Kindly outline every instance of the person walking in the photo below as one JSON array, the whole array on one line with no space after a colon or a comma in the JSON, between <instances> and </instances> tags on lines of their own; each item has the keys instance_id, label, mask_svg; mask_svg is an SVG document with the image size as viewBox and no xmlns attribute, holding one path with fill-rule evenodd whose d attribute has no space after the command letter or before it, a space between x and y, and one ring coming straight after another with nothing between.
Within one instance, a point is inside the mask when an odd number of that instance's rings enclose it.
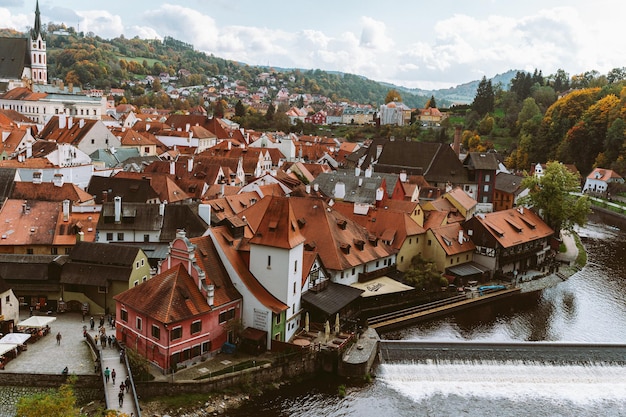
<instances>
[{"instance_id":1,"label":"person walking","mask_svg":"<svg viewBox=\"0 0 626 417\"><path fill-rule=\"evenodd\" d=\"M120 392L122 392L123 393L126 387L124 382L123 380L120 384Z\"/></svg>"},{"instance_id":2,"label":"person walking","mask_svg":"<svg viewBox=\"0 0 626 417\"><path fill-rule=\"evenodd\" d=\"M100 338L102 347L103 349L106 348L107 339L106 336L101 336Z\"/></svg>"},{"instance_id":3,"label":"person walking","mask_svg":"<svg viewBox=\"0 0 626 417\"><path fill-rule=\"evenodd\" d=\"M104 369L105 383L108 383L111 373L110 369L107 366L105 370Z\"/></svg>"},{"instance_id":4,"label":"person walking","mask_svg":"<svg viewBox=\"0 0 626 417\"><path fill-rule=\"evenodd\" d=\"M118 395L119 405L119 407L121 407L123 406L124 396L124 392L122 391L120 391Z\"/></svg>"},{"instance_id":5,"label":"person walking","mask_svg":"<svg viewBox=\"0 0 626 417\"><path fill-rule=\"evenodd\" d=\"M125 381L125 385L124 383L126 390L126 392L129 392L130 388L130 378L127 374Z\"/></svg>"},{"instance_id":6,"label":"person walking","mask_svg":"<svg viewBox=\"0 0 626 417\"><path fill-rule=\"evenodd\" d=\"M112 369L111 374L112 383L115 384L116 377L116 373L115 369Z\"/></svg>"},{"instance_id":7,"label":"person walking","mask_svg":"<svg viewBox=\"0 0 626 417\"><path fill-rule=\"evenodd\" d=\"M57 345L60 345L62 337L61 333L59 331L56 336Z\"/></svg>"},{"instance_id":8,"label":"person walking","mask_svg":"<svg viewBox=\"0 0 626 417\"><path fill-rule=\"evenodd\" d=\"M90 321L90 327L93 332L95 325L95 321L93 317L94 316L91 316Z\"/></svg>"},{"instance_id":9,"label":"person walking","mask_svg":"<svg viewBox=\"0 0 626 417\"><path fill-rule=\"evenodd\" d=\"M96 349L97 349L98 345L98 336L97 333L94 337L94 341Z\"/></svg>"}]
</instances>

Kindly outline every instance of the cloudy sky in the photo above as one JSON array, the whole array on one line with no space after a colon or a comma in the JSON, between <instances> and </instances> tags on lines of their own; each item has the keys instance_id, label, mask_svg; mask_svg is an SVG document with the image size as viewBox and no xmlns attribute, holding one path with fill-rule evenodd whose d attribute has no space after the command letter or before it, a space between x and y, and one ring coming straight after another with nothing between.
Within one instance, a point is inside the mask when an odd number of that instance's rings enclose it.
<instances>
[{"instance_id":1,"label":"cloudy sky","mask_svg":"<svg viewBox=\"0 0 626 417\"><path fill-rule=\"evenodd\" d=\"M626 37L622 33L624 5L617 1L597 0L593 2L578 0L563 1L543 0L402 1L360 0L275 1L269 0L197 0L175 1L112 0L102 1L68 0L39 0L43 23L64 23L86 33L92 32L104 38L121 36L153 39L168 36L193 44L197 50L249 64L348 72L408 87L445 88L515 69L533 71L536 67L548 75L561 68L571 75L593 70L605 74L613 68L626 66ZM23 31L33 25L35 0L0 0L0 26Z\"/></svg>"}]
</instances>

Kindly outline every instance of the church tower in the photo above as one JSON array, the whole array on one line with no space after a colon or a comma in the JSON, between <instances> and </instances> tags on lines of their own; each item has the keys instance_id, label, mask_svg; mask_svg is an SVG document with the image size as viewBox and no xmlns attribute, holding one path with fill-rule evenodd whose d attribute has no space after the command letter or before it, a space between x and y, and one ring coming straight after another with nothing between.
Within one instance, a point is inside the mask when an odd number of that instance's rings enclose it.
<instances>
[{"instance_id":1,"label":"church tower","mask_svg":"<svg viewBox=\"0 0 626 417\"><path fill-rule=\"evenodd\" d=\"M35 22L34 26L31 30L30 37L30 48L31 70L31 77L33 84L47 84L47 67L46 44L41 26L39 5L37 0L36 5L35 18Z\"/></svg>"}]
</instances>

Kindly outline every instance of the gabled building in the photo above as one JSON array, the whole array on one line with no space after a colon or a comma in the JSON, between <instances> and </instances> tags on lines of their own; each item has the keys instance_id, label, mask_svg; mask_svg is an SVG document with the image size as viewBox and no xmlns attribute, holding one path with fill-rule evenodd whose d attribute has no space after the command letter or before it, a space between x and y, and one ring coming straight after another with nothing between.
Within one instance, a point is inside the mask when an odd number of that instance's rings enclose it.
<instances>
[{"instance_id":1,"label":"gabled building","mask_svg":"<svg viewBox=\"0 0 626 417\"><path fill-rule=\"evenodd\" d=\"M470 239L469 235L464 231L460 223L451 223L445 225L429 228L426 234L425 239L423 258L433 261L440 272L455 275L448 270L460 265L467 264L473 261L473 254L475 250L475 245Z\"/></svg>"},{"instance_id":2,"label":"gabled building","mask_svg":"<svg viewBox=\"0 0 626 417\"><path fill-rule=\"evenodd\" d=\"M12 254L29 254L48 255L67 254L78 241L95 241L95 228L99 217L97 212L76 213L71 210L70 200L66 200L62 202L31 200L10 200L5 202L0 210L0 252Z\"/></svg>"},{"instance_id":3,"label":"gabled building","mask_svg":"<svg viewBox=\"0 0 626 417\"><path fill-rule=\"evenodd\" d=\"M261 349L270 348L272 340L286 341L287 316L294 316L287 311L293 309L281 301L266 288L256 278L250 270L250 251L249 238L244 237L245 223L236 217L227 220L227 225L210 228L206 232L211 239L224 266L236 290L242 295L243 303L241 318L245 333L260 335L262 342ZM291 327L299 328L299 312L291 322ZM277 277L278 281L285 282L285 277ZM265 259L262 265L266 265ZM269 260L271 265L271 254Z\"/></svg>"},{"instance_id":4,"label":"gabled building","mask_svg":"<svg viewBox=\"0 0 626 417\"><path fill-rule=\"evenodd\" d=\"M116 296L117 338L128 345L136 347L137 352L156 365L165 373L189 362L215 355L225 342L234 342L233 326L228 326L241 318L242 298L233 285L209 237L189 239L180 230L175 239L171 242L168 255L160 265L160 272L153 278Z\"/></svg>"},{"instance_id":5,"label":"gabled building","mask_svg":"<svg viewBox=\"0 0 626 417\"><path fill-rule=\"evenodd\" d=\"M539 269L545 261L549 260L550 250L550 240L554 232L539 216L529 209L520 207L512 209L477 215L463 224L465 232L476 246L474 260L478 263L485 266L499 277L508 277L512 279L519 273L531 269Z\"/></svg>"},{"instance_id":6,"label":"gabled building","mask_svg":"<svg viewBox=\"0 0 626 417\"><path fill-rule=\"evenodd\" d=\"M76 118L63 114L59 114L51 117L39 134L39 138L61 144L69 144L74 146L86 154L89 155L99 149L104 149L113 147L117 148L121 146L121 141L99 120L83 118Z\"/></svg>"},{"instance_id":7,"label":"gabled building","mask_svg":"<svg viewBox=\"0 0 626 417\"><path fill-rule=\"evenodd\" d=\"M595 168L587 177L583 188L583 192L588 193L604 195L608 192L610 184L618 183L623 185L624 179L618 174L612 170L600 168Z\"/></svg>"},{"instance_id":8,"label":"gabled building","mask_svg":"<svg viewBox=\"0 0 626 417\"><path fill-rule=\"evenodd\" d=\"M523 177L516 175L503 172L499 172L496 177L493 206L494 211L508 210L516 206L518 199L528 194L528 189L522 189L521 184Z\"/></svg>"},{"instance_id":9,"label":"gabled building","mask_svg":"<svg viewBox=\"0 0 626 417\"><path fill-rule=\"evenodd\" d=\"M142 243L149 244L170 242L174 239L177 230L185 230L190 237L197 237L203 234L210 223L210 207L206 205L168 204L164 203L156 204L123 202L121 197L115 196L112 202L103 202L101 215L98 224L97 242L108 243Z\"/></svg>"},{"instance_id":10,"label":"gabled building","mask_svg":"<svg viewBox=\"0 0 626 417\"><path fill-rule=\"evenodd\" d=\"M493 198L496 178L496 174L499 168L499 162L494 153L484 152L469 152L462 163L468 172L469 180L476 183L477 187L476 194L472 196L482 207L479 207L479 211L487 212L492 211Z\"/></svg>"},{"instance_id":11,"label":"gabled building","mask_svg":"<svg viewBox=\"0 0 626 417\"><path fill-rule=\"evenodd\" d=\"M90 305L90 313L95 314L107 314L116 311L114 297L126 290L150 279L150 267L147 256L140 248L120 245L86 242L78 242L69 254L68 262L63 265L60 280L63 287L63 296L66 303L74 302L80 305L87 301Z\"/></svg>"}]
</instances>

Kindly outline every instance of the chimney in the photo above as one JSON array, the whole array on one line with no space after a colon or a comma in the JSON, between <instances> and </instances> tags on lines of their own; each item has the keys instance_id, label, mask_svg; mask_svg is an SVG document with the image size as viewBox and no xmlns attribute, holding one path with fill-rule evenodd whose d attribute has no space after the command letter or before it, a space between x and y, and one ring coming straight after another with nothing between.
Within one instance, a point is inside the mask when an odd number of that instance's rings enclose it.
<instances>
[{"instance_id":1,"label":"chimney","mask_svg":"<svg viewBox=\"0 0 626 417\"><path fill-rule=\"evenodd\" d=\"M462 245L464 241L464 239L463 230L459 230L458 237L458 241L460 245Z\"/></svg>"},{"instance_id":2,"label":"chimney","mask_svg":"<svg viewBox=\"0 0 626 417\"><path fill-rule=\"evenodd\" d=\"M198 207L198 214L201 219L208 225L210 226L211 224L211 206L208 204L199 204Z\"/></svg>"},{"instance_id":3,"label":"chimney","mask_svg":"<svg viewBox=\"0 0 626 417\"><path fill-rule=\"evenodd\" d=\"M119 195L114 198L114 219L115 223L120 223L121 221L121 211L122 199Z\"/></svg>"},{"instance_id":4,"label":"chimney","mask_svg":"<svg viewBox=\"0 0 626 417\"><path fill-rule=\"evenodd\" d=\"M32 142L28 141L27 143L26 141L26 158L32 158Z\"/></svg>"},{"instance_id":5,"label":"chimney","mask_svg":"<svg viewBox=\"0 0 626 417\"><path fill-rule=\"evenodd\" d=\"M175 161L171 160L169 164L169 174L174 175L175 175L176 171L175 166Z\"/></svg>"},{"instance_id":6,"label":"chimney","mask_svg":"<svg viewBox=\"0 0 626 417\"><path fill-rule=\"evenodd\" d=\"M374 159L378 160L381 154L383 149L383 145L377 145L376 150L376 158Z\"/></svg>"},{"instance_id":7,"label":"chimney","mask_svg":"<svg viewBox=\"0 0 626 417\"><path fill-rule=\"evenodd\" d=\"M225 184L226 183L222 182L220 190L220 197L222 198L224 197L225 189Z\"/></svg>"},{"instance_id":8,"label":"chimney","mask_svg":"<svg viewBox=\"0 0 626 417\"><path fill-rule=\"evenodd\" d=\"M165 213L165 206L167 202L166 201L159 203L159 216L163 217Z\"/></svg>"},{"instance_id":9,"label":"chimney","mask_svg":"<svg viewBox=\"0 0 626 417\"><path fill-rule=\"evenodd\" d=\"M146 123L146 127L145 130L148 131L150 130L151 125L148 123Z\"/></svg>"},{"instance_id":10,"label":"chimney","mask_svg":"<svg viewBox=\"0 0 626 417\"><path fill-rule=\"evenodd\" d=\"M84 241L84 233L83 231L79 231L77 234L77 241L82 242L80 241Z\"/></svg>"},{"instance_id":11,"label":"chimney","mask_svg":"<svg viewBox=\"0 0 626 417\"><path fill-rule=\"evenodd\" d=\"M314 183L313 186L314 191L317 193L319 190L319 185L318 183Z\"/></svg>"},{"instance_id":12,"label":"chimney","mask_svg":"<svg viewBox=\"0 0 626 417\"><path fill-rule=\"evenodd\" d=\"M193 171L194 161L193 155L190 159L189 157L187 164L188 172L192 172Z\"/></svg>"},{"instance_id":13,"label":"chimney","mask_svg":"<svg viewBox=\"0 0 626 417\"><path fill-rule=\"evenodd\" d=\"M185 131L188 132L190 131L190 127L191 127L189 123L188 122L185 126Z\"/></svg>"},{"instance_id":14,"label":"chimney","mask_svg":"<svg viewBox=\"0 0 626 417\"><path fill-rule=\"evenodd\" d=\"M213 284L207 286L207 303L209 306L213 306L214 304L214 290L215 288Z\"/></svg>"},{"instance_id":15,"label":"chimney","mask_svg":"<svg viewBox=\"0 0 626 417\"><path fill-rule=\"evenodd\" d=\"M372 174L372 170L371 166L367 166L369 167L365 170L365 177L367 178L371 178Z\"/></svg>"},{"instance_id":16,"label":"chimney","mask_svg":"<svg viewBox=\"0 0 626 417\"><path fill-rule=\"evenodd\" d=\"M339 181L335 184L334 194L334 198L340 200L338 199L343 199L345 196L345 185L343 182Z\"/></svg>"},{"instance_id":17,"label":"chimney","mask_svg":"<svg viewBox=\"0 0 626 417\"><path fill-rule=\"evenodd\" d=\"M461 126L456 126L455 129L453 146L453 150L457 156L457 158L460 154L461 133Z\"/></svg>"},{"instance_id":18,"label":"chimney","mask_svg":"<svg viewBox=\"0 0 626 417\"><path fill-rule=\"evenodd\" d=\"M67 123L67 128L70 129L73 127L73 118L71 115L69 118L68 116Z\"/></svg>"},{"instance_id":19,"label":"chimney","mask_svg":"<svg viewBox=\"0 0 626 417\"><path fill-rule=\"evenodd\" d=\"M376 201L379 202L383 200L385 191L384 191L383 187L378 187L376 191Z\"/></svg>"},{"instance_id":20,"label":"chimney","mask_svg":"<svg viewBox=\"0 0 626 417\"><path fill-rule=\"evenodd\" d=\"M361 171L360 167L355 167L355 175L356 177L360 176Z\"/></svg>"},{"instance_id":21,"label":"chimney","mask_svg":"<svg viewBox=\"0 0 626 417\"><path fill-rule=\"evenodd\" d=\"M232 147L232 143L231 141L227 141L227 149L230 151Z\"/></svg>"},{"instance_id":22,"label":"chimney","mask_svg":"<svg viewBox=\"0 0 626 417\"><path fill-rule=\"evenodd\" d=\"M311 186L312 185L309 184L305 185L305 190L307 194L310 194L311 192Z\"/></svg>"},{"instance_id":23,"label":"chimney","mask_svg":"<svg viewBox=\"0 0 626 417\"><path fill-rule=\"evenodd\" d=\"M403 170L403 171L400 172L399 178L402 183L408 182L407 181L407 172Z\"/></svg>"},{"instance_id":24,"label":"chimney","mask_svg":"<svg viewBox=\"0 0 626 417\"><path fill-rule=\"evenodd\" d=\"M68 222L69 221L70 207L70 201L66 199L67 200L63 200L62 204L63 210L63 220L64 222Z\"/></svg>"},{"instance_id":25,"label":"chimney","mask_svg":"<svg viewBox=\"0 0 626 417\"><path fill-rule=\"evenodd\" d=\"M85 120L81 118L79 121L79 128L82 128L80 129L84 128L85 124Z\"/></svg>"},{"instance_id":26,"label":"chimney","mask_svg":"<svg viewBox=\"0 0 626 417\"><path fill-rule=\"evenodd\" d=\"M64 129L66 126L66 119L67 119L65 114L60 114L58 117L59 125L59 129Z\"/></svg>"}]
</instances>

